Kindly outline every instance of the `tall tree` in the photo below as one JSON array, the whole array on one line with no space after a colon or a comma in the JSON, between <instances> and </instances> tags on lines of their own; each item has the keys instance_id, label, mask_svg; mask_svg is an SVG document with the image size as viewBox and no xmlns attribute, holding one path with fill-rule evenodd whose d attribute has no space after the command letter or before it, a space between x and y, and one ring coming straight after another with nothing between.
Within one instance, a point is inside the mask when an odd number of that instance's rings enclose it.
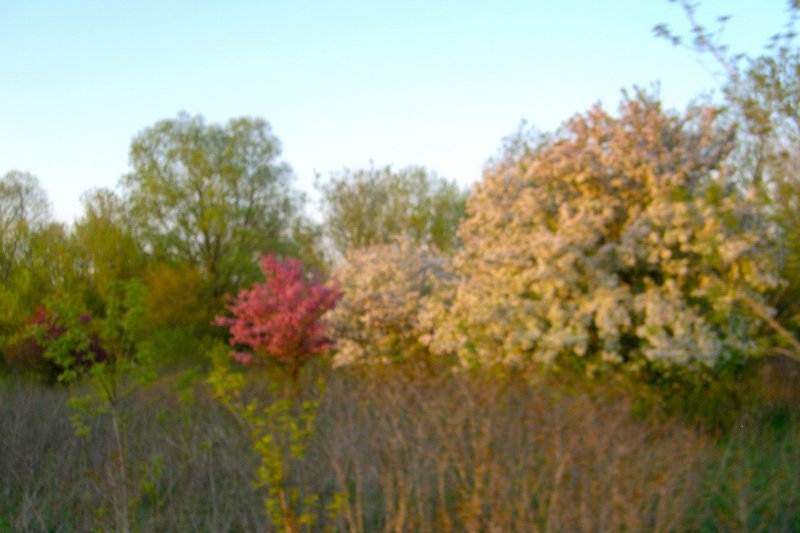
<instances>
[{"instance_id":1,"label":"tall tree","mask_svg":"<svg viewBox=\"0 0 800 533\"><path fill-rule=\"evenodd\" d=\"M107 291L117 282L123 281L142 273L144 266L143 253L131 230L130 219L126 206L122 199L112 191L107 189L97 189L83 195L84 214L75 224L71 233L80 268L87 286L90 308L96 313L103 312L95 304L105 300Z\"/></svg>"},{"instance_id":2,"label":"tall tree","mask_svg":"<svg viewBox=\"0 0 800 533\"><path fill-rule=\"evenodd\" d=\"M413 243L433 246L443 251L452 251L457 245L456 231L464 211L465 195L454 182L442 178L422 167L410 167L397 170L387 167L356 170L346 169L339 173L332 174L328 182L321 186L325 216L325 228L338 252L345 254L349 248L356 249L379 244L389 244L398 236L408 237Z\"/></svg>"},{"instance_id":3,"label":"tall tree","mask_svg":"<svg viewBox=\"0 0 800 533\"><path fill-rule=\"evenodd\" d=\"M13 170L0 178L0 347L23 326L59 275L63 262L55 259L62 258L66 240L64 228L51 222L50 206L45 193L33 175Z\"/></svg>"},{"instance_id":4,"label":"tall tree","mask_svg":"<svg viewBox=\"0 0 800 533\"><path fill-rule=\"evenodd\" d=\"M786 26L772 37L761 53L755 56L734 51L722 38L724 26L729 17L719 17L720 28L716 31L709 28L698 16L699 3L681 0L679 4L689 21L690 35L679 35L664 24L656 26L655 33L676 45L685 46L703 58L710 58L724 73L722 87L726 100L728 120L738 127L737 145L728 162L740 188L760 198L767 222L762 230L763 234L773 236L777 242L779 265L784 282L769 295L768 305L757 310L771 327L779 344L774 350L800 359L800 53L794 28L800 16L800 2L793 0L788 1Z\"/></svg>"},{"instance_id":5,"label":"tall tree","mask_svg":"<svg viewBox=\"0 0 800 533\"><path fill-rule=\"evenodd\" d=\"M180 113L177 118L161 121L134 137L130 151L132 172L123 178L123 184L130 197L133 215L146 247L155 255L201 267L208 279L214 297L229 292L257 273L251 265L261 252L292 253L290 229L297 218L302 198L290 188L292 175L288 166L279 162L280 144L265 120L257 118L236 118L223 125L206 123L203 117Z\"/></svg>"},{"instance_id":6,"label":"tall tree","mask_svg":"<svg viewBox=\"0 0 800 533\"><path fill-rule=\"evenodd\" d=\"M0 281L7 283L12 270L22 257L30 252L30 237L32 233L44 227L50 220L51 215L49 203L45 193L34 176L27 173L16 171L11 171L4 175L0 181Z\"/></svg>"}]
</instances>

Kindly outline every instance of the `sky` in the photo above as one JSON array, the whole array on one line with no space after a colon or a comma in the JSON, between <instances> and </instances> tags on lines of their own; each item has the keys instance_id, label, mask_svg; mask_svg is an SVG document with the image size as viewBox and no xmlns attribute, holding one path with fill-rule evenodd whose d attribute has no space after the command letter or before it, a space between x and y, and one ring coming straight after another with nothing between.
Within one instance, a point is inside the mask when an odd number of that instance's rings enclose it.
<instances>
[{"instance_id":1,"label":"sky","mask_svg":"<svg viewBox=\"0 0 800 533\"><path fill-rule=\"evenodd\" d=\"M161 0L118 1L42 0L0 0L0 176L13 169L35 174L50 198L56 220L71 222L81 215L80 195L97 187L116 188L121 176L129 172L128 151L132 138L144 129L184 111L218 124L238 116L265 117L283 146L282 160L293 168L297 186L314 198L314 182L346 167L422 165L466 187L480 179L484 163L499 151L503 138L517 130L522 120L546 132L597 102L615 110L623 88L658 86L668 108L682 109L693 98L719 85L712 65L653 36L652 26L665 21L680 32L688 28L679 6L664 0L541 0L445 1L229 0L224 2ZM724 36L736 49L757 53L786 20L784 0L717 0L703 2L698 15L712 25L717 15L732 15Z\"/></svg>"}]
</instances>

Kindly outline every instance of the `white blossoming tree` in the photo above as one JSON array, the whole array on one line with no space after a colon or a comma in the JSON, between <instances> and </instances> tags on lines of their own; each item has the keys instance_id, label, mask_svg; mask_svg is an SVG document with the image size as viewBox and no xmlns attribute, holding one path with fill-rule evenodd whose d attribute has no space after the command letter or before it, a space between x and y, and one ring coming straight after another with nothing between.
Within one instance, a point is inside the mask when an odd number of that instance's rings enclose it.
<instances>
[{"instance_id":1,"label":"white blossoming tree","mask_svg":"<svg viewBox=\"0 0 800 533\"><path fill-rule=\"evenodd\" d=\"M766 235L762 234L755 204L730 192L722 163L731 148L732 134L715 126L716 110L709 108L691 109L684 114L666 113L652 96L639 92L622 100L617 118L597 106L567 122L559 133L549 138L519 140L505 156L488 168L467 203L467 216L459 231L465 247L454 258L454 272L460 280L453 288L451 306L441 309L436 330L427 340L432 351L457 354L464 364L529 364L533 362L592 371L621 366L634 371L646 365L662 368L710 366L729 357L751 355L757 348L755 340L760 326L749 304L762 302L761 293L777 284Z\"/></svg>"},{"instance_id":2,"label":"white blossoming tree","mask_svg":"<svg viewBox=\"0 0 800 533\"><path fill-rule=\"evenodd\" d=\"M429 354L423 340L430 333L429 325L420 319L431 300L448 277L446 270L448 259L424 246L415 245L409 238L401 237L390 244L380 244L358 249L350 249L344 261L333 271L333 277L338 281L342 296L340 303L328 316L337 345L335 365L402 362L411 360L426 361Z\"/></svg>"}]
</instances>

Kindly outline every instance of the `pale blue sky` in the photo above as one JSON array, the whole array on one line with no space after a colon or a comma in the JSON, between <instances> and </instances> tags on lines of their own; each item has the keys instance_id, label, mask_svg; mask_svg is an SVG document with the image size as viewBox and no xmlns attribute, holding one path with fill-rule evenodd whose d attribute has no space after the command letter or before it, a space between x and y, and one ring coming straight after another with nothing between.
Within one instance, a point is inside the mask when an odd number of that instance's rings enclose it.
<instances>
[{"instance_id":1,"label":"pale blue sky","mask_svg":"<svg viewBox=\"0 0 800 533\"><path fill-rule=\"evenodd\" d=\"M58 220L70 221L81 213L80 194L96 186L114 187L127 169L130 138L160 119L175 117L181 109L219 123L243 115L267 118L283 146L283 159L296 171L298 187L311 191L315 173L376 164L422 164L465 185L478 181L484 162L498 151L503 137L515 131L522 118L547 131L598 100L611 109L617 105L621 89L660 81L662 97L670 107L682 108L690 98L714 86L713 75L689 53L652 37L652 26L663 21L685 29L680 9L664 0L484 1L238 1L139 1L0 0L0 174L16 168L36 175L48 193ZM709 21L719 14L733 14L726 37L737 47L754 52L784 23L784 0L716 1L705 2L700 12Z\"/></svg>"}]
</instances>

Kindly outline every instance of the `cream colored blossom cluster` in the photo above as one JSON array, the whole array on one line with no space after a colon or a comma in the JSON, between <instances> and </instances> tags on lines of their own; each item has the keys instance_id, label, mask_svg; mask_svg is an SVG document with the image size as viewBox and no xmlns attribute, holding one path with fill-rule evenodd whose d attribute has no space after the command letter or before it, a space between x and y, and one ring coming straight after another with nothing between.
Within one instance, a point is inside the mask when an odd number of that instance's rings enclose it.
<instances>
[{"instance_id":1,"label":"cream colored blossom cluster","mask_svg":"<svg viewBox=\"0 0 800 533\"><path fill-rule=\"evenodd\" d=\"M428 350L419 340L427 333L419 318L435 289L449 276L446 271L447 259L423 246L414 245L408 238L400 237L391 244L377 245L349 250L343 262L334 269L333 276L338 281L342 296L340 304L328 317L332 332L337 340L337 349L334 361L335 365L396 362L427 356Z\"/></svg>"},{"instance_id":2,"label":"cream colored blossom cluster","mask_svg":"<svg viewBox=\"0 0 800 533\"><path fill-rule=\"evenodd\" d=\"M751 354L758 325L740 295L763 302L762 294L778 283L766 238L759 231L757 206L734 194L725 182L724 160L732 145L731 134L717 127L716 112L709 108L692 109L683 114L666 113L652 97L639 93L624 100L616 117L597 107L568 121L558 135L513 154L488 168L467 203L467 217L459 230L464 247L454 258L453 270L456 280L438 306L429 306L421 315L431 331L422 338L435 353L457 355L463 364L578 364L590 374L596 368L623 365L634 370L644 363L712 365L732 354Z\"/></svg>"}]
</instances>

